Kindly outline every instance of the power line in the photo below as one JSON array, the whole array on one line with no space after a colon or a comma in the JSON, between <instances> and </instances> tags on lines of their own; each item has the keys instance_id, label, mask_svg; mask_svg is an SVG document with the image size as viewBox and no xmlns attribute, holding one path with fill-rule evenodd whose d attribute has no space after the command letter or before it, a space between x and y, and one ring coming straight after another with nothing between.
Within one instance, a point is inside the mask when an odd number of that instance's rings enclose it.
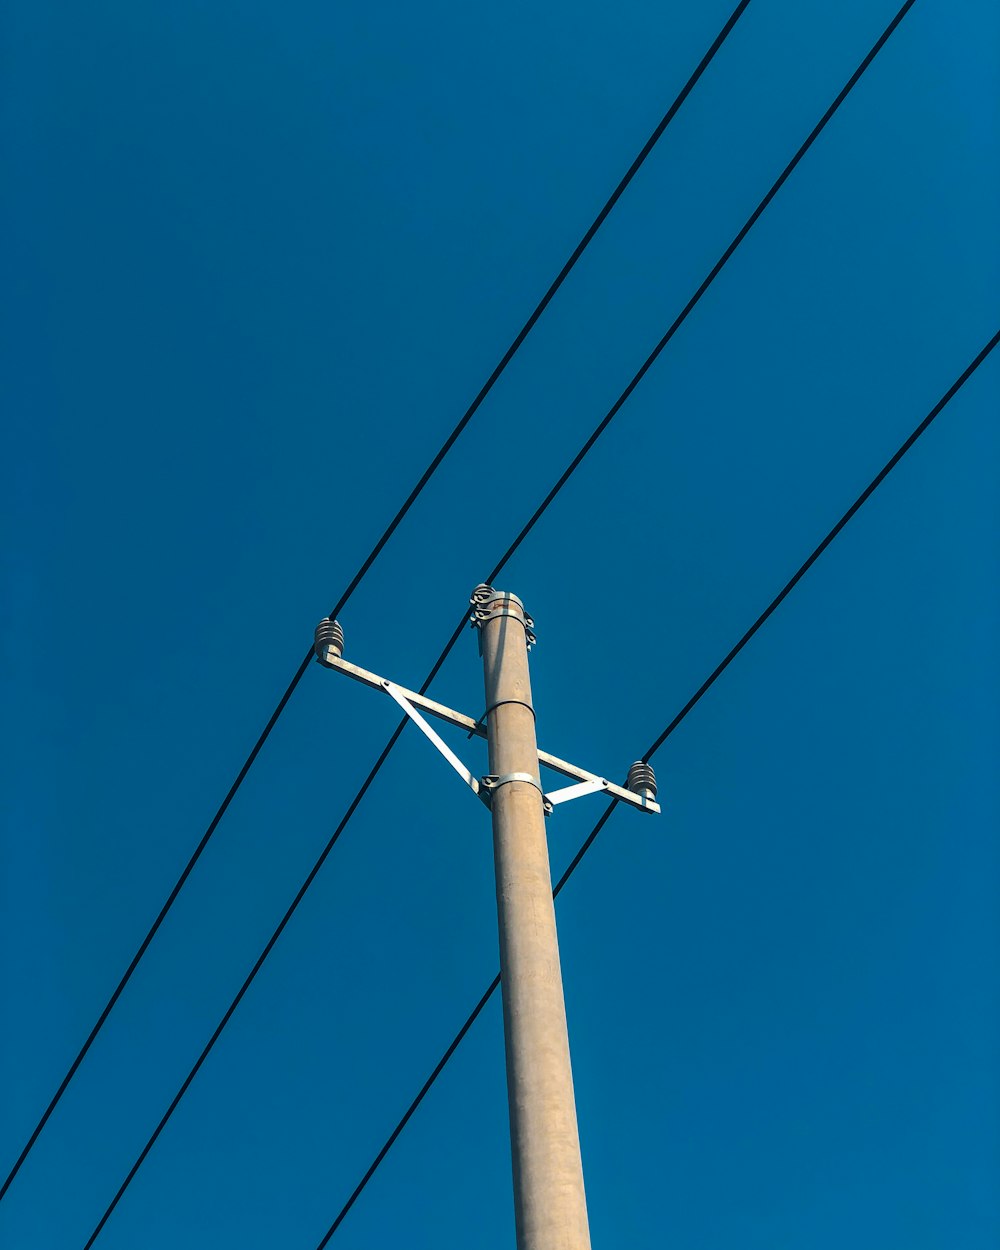
<instances>
[{"instance_id":1,"label":"power line","mask_svg":"<svg viewBox=\"0 0 1000 1250\"><path fill-rule=\"evenodd\" d=\"M751 1L740 0L716 38L601 209L453 430L447 437L330 612L330 618L339 615L395 531L515 355L661 137ZM312 656L311 649L304 657L175 884L2 1185L0 1191L2 1200L144 955L214 833L309 666Z\"/></svg>"},{"instance_id":2,"label":"power line","mask_svg":"<svg viewBox=\"0 0 1000 1250\"><path fill-rule=\"evenodd\" d=\"M643 758L648 761L675 730L791 591L948 403L1000 342L999 330L973 360L786 583L765 609L650 746ZM318 1244L317 1250L324 1250L368 1184L409 1121L499 986L501 978L498 973L444 1052L442 1056ZM618 804L618 800L613 798L553 888L553 897L557 897L591 847Z\"/></svg>"},{"instance_id":3,"label":"power line","mask_svg":"<svg viewBox=\"0 0 1000 1250\"><path fill-rule=\"evenodd\" d=\"M405 719L394 732L328 842L251 969L237 993L132 1166L86 1243L85 1250L89 1250L94 1243L206 1059L288 923L348 822L381 768L402 731Z\"/></svg>"},{"instance_id":4,"label":"power line","mask_svg":"<svg viewBox=\"0 0 1000 1250\"><path fill-rule=\"evenodd\" d=\"M492 583L515 553L651 367L676 332L687 318L771 201L836 112L915 0L906 1L750 216L614 404L577 453L499 561L484 579ZM100 1220L84 1250L89 1250L126 1190L219 1037L288 921L386 759L405 725L405 719L396 729L282 920L204 1049ZM467 624L465 614L420 689L424 693L456 644Z\"/></svg>"},{"instance_id":5,"label":"power line","mask_svg":"<svg viewBox=\"0 0 1000 1250\"><path fill-rule=\"evenodd\" d=\"M509 557L533 528L555 496L559 492L680 328L751 229L843 103L915 1L906 0L866 56L754 210L671 325L650 353L630 382L574 458L517 537L505 559Z\"/></svg>"},{"instance_id":6,"label":"power line","mask_svg":"<svg viewBox=\"0 0 1000 1250\"><path fill-rule=\"evenodd\" d=\"M877 488L926 430L944 408L1000 342L1000 330L989 341L874 478L786 584L652 744L649 749L648 756L657 751L777 608Z\"/></svg>"}]
</instances>

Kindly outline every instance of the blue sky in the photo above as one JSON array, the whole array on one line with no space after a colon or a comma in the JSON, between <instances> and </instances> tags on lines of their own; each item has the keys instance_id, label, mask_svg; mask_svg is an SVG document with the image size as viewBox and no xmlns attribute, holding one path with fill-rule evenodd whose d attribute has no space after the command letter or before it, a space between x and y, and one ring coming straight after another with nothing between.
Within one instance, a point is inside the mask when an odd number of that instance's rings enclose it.
<instances>
[{"instance_id":1,"label":"blue sky","mask_svg":"<svg viewBox=\"0 0 1000 1250\"><path fill-rule=\"evenodd\" d=\"M0 1171L10 1166L212 815L327 611L728 16L730 4L263 6L33 3L8 6L2 126L6 195L5 670ZM999 355L988 360L658 755L663 818L617 812L559 900L558 916L594 1246L992 1248L1000 1237L998 1075L997 501ZM617 777L662 728L998 326L997 7L921 0L504 574L538 621L532 673L543 746ZM488 817L413 731L406 733L97 1244L108 1249L231 1245L312 1249L497 968ZM415 687L438 654L467 600L891 18L893 3L755 1L549 310L342 615L349 659ZM313 667L0 1210L0 1241L18 1250L81 1247L395 725L393 704ZM513 1244L500 1009L491 1003L331 1245L494 1248ZM455 649L432 693L478 715L482 679L472 634ZM548 823L554 871L568 863L602 808L580 799Z\"/></svg>"}]
</instances>

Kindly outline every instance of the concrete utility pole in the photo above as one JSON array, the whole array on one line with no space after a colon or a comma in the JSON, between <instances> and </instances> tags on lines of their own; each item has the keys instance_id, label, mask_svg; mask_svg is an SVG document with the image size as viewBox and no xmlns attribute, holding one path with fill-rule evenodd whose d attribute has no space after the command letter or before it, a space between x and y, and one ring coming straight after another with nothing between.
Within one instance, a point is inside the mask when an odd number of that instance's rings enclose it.
<instances>
[{"instance_id":1,"label":"concrete utility pole","mask_svg":"<svg viewBox=\"0 0 1000 1250\"><path fill-rule=\"evenodd\" d=\"M484 665L486 713L480 721L343 659L344 633L338 621L324 618L316 628L314 650L319 664L390 696L492 814L517 1246L519 1250L589 1250L590 1242L544 817L565 802L597 793L646 813L660 813L654 770L641 760L630 766L624 787L537 747L527 659L533 625L518 597L482 584L473 592L471 622L478 629ZM488 741L490 774L477 778L427 721L426 714ZM575 782L543 793L539 764Z\"/></svg>"},{"instance_id":2,"label":"concrete utility pole","mask_svg":"<svg viewBox=\"0 0 1000 1250\"><path fill-rule=\"evenodd\" d=\"M474 618L479 630L484 667L492 815L517 1246L519 1250L590 1250L590 1239L563 992L528 665L528 628L523 605L517 597L482 585L473 594Z\"/></svg>"}]
</instances>

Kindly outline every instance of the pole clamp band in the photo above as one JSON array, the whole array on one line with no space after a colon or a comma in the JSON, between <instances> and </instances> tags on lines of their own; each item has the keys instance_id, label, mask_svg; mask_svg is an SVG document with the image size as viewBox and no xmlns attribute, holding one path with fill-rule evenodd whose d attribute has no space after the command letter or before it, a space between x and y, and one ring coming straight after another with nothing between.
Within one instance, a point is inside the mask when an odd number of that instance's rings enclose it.
<instances>
[{"instance_id":1,"label":"pole clamp band","mask_svg":"<svg viewBox=\"0 0 1000 1250\"><path fill-rule=\"evenodd\" d=\"M552 805L546 797L539 779L535 776L526 772L512 772L501 775L487 775L482 778L481 783L484 791L491 795L498 789L509 782L524 782L531 785L537 789L542 798L545 815L551 814Z\"/></svg>"},{"instance_id":2,"label":"pole clamp band","mask_svg":"<svg viewBox=\"0 0 1000 1250\"><path fill-rule=\"evenodd\" d=\"M537 719L534 709L531 704L521 700L511 699L499 700L486 708L477 721L475 726L468 732L467 737L470 739L475 736L484 725L490 712L501 706L508 705L516 705L521 706L527 709L535 720Z\"/></svg>"},{"instance_id":3,"label":"pole clamp band","mask_svg":"<svg viewBox=\"0 0 1000 1250\"><path fill-rule=\"evenodd\" d=\"M489 713L502 706L509 705L517 705L526 708L532 715L535 719L535 713L531 704L525 701L516 699L505 699L497 701L486 708L482 719L485 720Z\"/></svg>"},{"instance_id":4,"label":"pole clamp band","mask_svg":"<svg viewBox=\"0 0 1000 1250\"><path fill-rule=\"evenodd\" d=\"M470 615L470 622L473 627L481 629L487 622L495 618L510 617L523 627L525 631L528 651L538 642L533 629L533 620L520 612L509 608L497 608L490 611L476 610Z\"/></svg>"}]
</instances>

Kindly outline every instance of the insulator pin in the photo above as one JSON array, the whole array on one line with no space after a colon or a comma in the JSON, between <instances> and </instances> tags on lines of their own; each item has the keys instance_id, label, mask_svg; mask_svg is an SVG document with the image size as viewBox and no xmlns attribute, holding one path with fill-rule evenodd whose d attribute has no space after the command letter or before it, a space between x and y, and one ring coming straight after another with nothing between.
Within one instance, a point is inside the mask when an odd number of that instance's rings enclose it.
<instances>
[{"instance_id":1,"label":"insulator pin","mask_svg":"<svg viewBox=\"0 0 1000 1250\"><path fill-rule=\"evenodd\" d=\"M630 766L626 782L627 789L645 798L655 800L657 792L655 773L651 765L641 761L637 761Z\"/></svg>"},{"instance_id":2,"label":"insulator pin","mask_svg":"<svg viewBox=\"0 0 1000 1250\"><path fill-rule=\"evenodd\" d=\"M316 627L314 639L314 651L317 659L320 663L329 666L329 660L342 657L344 645L344 632L338 621L325 617Z\"/></svg>"}]
</instances>

